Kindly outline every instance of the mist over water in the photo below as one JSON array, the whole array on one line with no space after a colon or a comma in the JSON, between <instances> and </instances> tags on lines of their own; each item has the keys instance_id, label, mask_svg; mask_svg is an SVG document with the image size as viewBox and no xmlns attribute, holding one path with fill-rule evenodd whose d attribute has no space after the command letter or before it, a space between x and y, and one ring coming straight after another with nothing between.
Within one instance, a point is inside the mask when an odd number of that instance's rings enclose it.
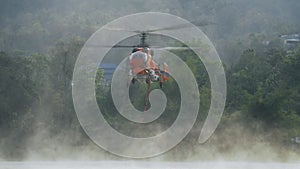
<instances>
[{"instance_id":1,"label":"mist over water","mask_svg":"<svg viewBox=\"0 0 300 169\"><path fill-rule=\"evenodd\" d=\"M108 161L104 162L7 162L2 165L8 169L14 168L12 169L26 168L24 169L31 168L29 169L48 168L67 169L88 168L92 169L97 168L121 168L128 169L126 168L137 169L145 169L143 168L158 169L162 168L169 169L203 169L207 168L226 169L262 169L269 168L280 169L282 168L295 169L299 167L299 165L295 163L286 164L278 163L258 163L236 162L224 162L220 161L210 162L172 162L174 163L166 162L139 162L129 161L125 162Z\"/></svg>"}]
</instances>

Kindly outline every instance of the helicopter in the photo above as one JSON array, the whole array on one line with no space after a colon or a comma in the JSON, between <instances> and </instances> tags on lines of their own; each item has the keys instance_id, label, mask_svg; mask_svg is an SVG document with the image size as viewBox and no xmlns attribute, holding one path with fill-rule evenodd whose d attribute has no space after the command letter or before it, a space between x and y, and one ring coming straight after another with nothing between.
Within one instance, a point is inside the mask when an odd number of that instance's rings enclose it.
<instances>
[{"instance_id":1,"label":"helicopter","mask_svg":"<svg viewBox=\"0 0 300 169\"><path fill-rule=\"evenodd\" d=\"M131 83L132 85L139 81L146 83L148 87L147 92L145 106L144 111L146 111L150 91L150 87L151 83L159 83L160 88L162 88L164 83L170 79L171 75L168 64L163 62L163 68L155 61L154 56L153 50L151 48L171 50L189 50L192 48L186 47L151 47L146 41L148 35L163 30L169 30L180 29L185 28L191 26L188 24L183 24L167 27L143 31L135 30L127 30L110 28L110 30L122 31L126 31L133 32L138 34L140 38L140 43L137 45L116 45L111 48L133 48L130 54L128 57L130 69L128 75L128 79L127 86L129 87ZM205 22L200 23L194 23L194 25L199 26L206 26L212 23Z\"/></svg>"},{"instance_id":2,"label":"helicopter","mask_svg":"<svg viewBox=\"0 0 300 169\"><path fill-rule=\"evenodd\" d=\"M151 50L149 45L145 42L146 38L146 32L141 32L140 37L141 37L139 45L133 49L129 57L130 70L129 73L129 83L133 84L137 81L142 81L149 85L154 82L158 82L161 89L162 87L164 82L168 81L170 77L170 72L167 63L163 63L163 69L160 68L160 64L159 64L154 60L153 55L153 51Z\"/></svg>"},{"instance_id":3,"label":"helicopter","mask_svg":"<svg viewBox=\"0 0 300 169\"><path fill-rule=\"evenodd\" d=\"M130 70L128 74L129 78L127 86L131 84L135 84L136 81L140 81L144 82L149 85L158 82L161 89L163 87L163 83L169 81L171 74L167 63L163 63L163 67L161 68L160 64L157 63L154 58L153 48L157 49L176 50L186 50L186 49L190 50L192 48L184 47L151 47L146 41L148 35L155 35L155 32L166 30L172 30L181 29L185 28L190 27L190 24L178 24L180 25L175 25L168 27L153 29L143 31L137 30L126 30L118 28L107 28L115 31L125 31L137 33L140 37L140 41L138 45L116 45L112 48L133 48L129 56L129 60ZM203 21L201 22L193 22L194 25L199 26L206 26L212 24L211 22Z\"/></svg>"}]
</instances>

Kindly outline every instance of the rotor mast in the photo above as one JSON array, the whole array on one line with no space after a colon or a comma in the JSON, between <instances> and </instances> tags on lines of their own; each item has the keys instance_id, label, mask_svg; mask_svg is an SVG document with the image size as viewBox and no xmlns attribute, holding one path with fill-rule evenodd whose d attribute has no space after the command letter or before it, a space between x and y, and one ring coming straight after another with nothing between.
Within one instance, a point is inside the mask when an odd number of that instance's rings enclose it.
<instances>
[{"instance_id":1,"label":"rotor mast","mask_svg":"<svg viewBox=\"0 0 300 169\"><path fill-rule=\"evenodd\" d=\"M140 47L146 48L144 47L149 47L149 45L145 42L146 40L146 36L147 36L146 32L141 32L140 36L141 38L140 43Z\"/></svg>"}]
</instances>

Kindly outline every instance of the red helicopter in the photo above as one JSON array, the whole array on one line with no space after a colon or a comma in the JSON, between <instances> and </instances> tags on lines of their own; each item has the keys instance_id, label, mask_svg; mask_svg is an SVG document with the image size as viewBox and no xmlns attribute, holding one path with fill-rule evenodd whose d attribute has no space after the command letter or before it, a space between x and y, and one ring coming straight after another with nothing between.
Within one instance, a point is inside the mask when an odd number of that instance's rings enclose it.
<instances>
[{"instance_id":1,"label":"red helicopter","mask_svg":"<svg viewBox=\"0 0 300 169\"><path fill-rule=\"evenodd\" d=\"M179 24L181 25L176 25L168 27L154 29L142 31L136 30L128 30L117 28L109 28L110 30L121 31L126 31L138 33L140 37L140 45L116 45L112 48L133 48L133 49L129 56L129 61L130 67L128 85L133 84L137 81L141 81L146 82L149 86L153 82L159 82L160 88L162 88L164 82L168 81L170 78L170 73L168 65L165 63L163 63L163 68L161 69L159 64L157 64L153 58L153 50L151 50L149 45L146 43L146 39L147 35L164 30L172 30L185 28L191 26L188 24ZM158 47L158 49L177 50L177 49L182 50L186 50L186 49L190 50L190 48L184 47ZM211 24L208 22L202 22L194 23L194 25L201 26L205 26Z\"/></svg>"},{"instance_id":2,"label":"red helicopter","mask_svg":"<svg viewBox=\"0 0 300 169\"><path fill-rule=\"evenodd\" d=\"M147 94L145 100L145 104L144 111L146 111L148 103L150 88L151 83L154 82L159 82L159 85L161 89L162 87L164 82L168 81L170 77L169 66L165 63L163 63L163 69L160 69L160 65L155 62L153 58L153 53L145 42L146 37L146 33L142 32L140 36L141 36L141 42L139 46L140 47L135 47L132 51L129 57L129 61L130 67L129 75L128 88L131 82L133 85L137 80L141 80L148 84Z\"/></svg>"},{"instance_id":3,"label":"red helicopter","mask_svg":"<svg viewBox=\"0 0 300 169\"><path fill-rule=\"evenodd\" d=\"M181 25L177 25L169 27L155 29L144 31L139 31L123 30L133 32L140 34L140 44L132 46L124 45L116 45L112 48L133 48L133 49L129 56L129 63L130 67L128 85L133 84L137 81L145 82L148 86L145 107L144 111L146 111L149 96L150 88L151 83L158 82L161 89L163 87L163 83L169 80L171 75L170 74L169 68L167 64L163 62L163 68L161 69L159 64L154 61L153 56L153 50L151 50L149 45L146 43L146 39L147 35L153 32L164 30L169 30L185 28L190 26L187 24L183 24ZM161 47L161 49L174 50L190 50L190 48L184 47ZM205 23L197 23L196 26L205 26L209 24L204 22ZM115 30L119 31L123 29L117 29L111 28L111 30Z\"/></svg>"}]
</instances>

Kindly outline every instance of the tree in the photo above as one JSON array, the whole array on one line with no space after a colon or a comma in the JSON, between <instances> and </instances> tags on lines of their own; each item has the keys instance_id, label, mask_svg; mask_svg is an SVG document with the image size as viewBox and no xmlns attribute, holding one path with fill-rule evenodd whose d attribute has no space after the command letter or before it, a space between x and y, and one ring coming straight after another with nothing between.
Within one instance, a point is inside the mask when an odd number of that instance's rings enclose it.
<instances>
[{"instance_id":1,"label":"tree","mask_svg":"<svg viewBox=\"0 0 300 169\"><path fill-rule=\"evenodd\" d=\"M71 88L72 82L73 69L78 55L81 48L83 44L82 40L78 38L74 38L67 42L59 42L53 50L51 59L50 60L50 73L49 77L50 81L50 89L51 93L49 97L50 102L48 104L52 113L54 121L53 127L55 128L70 126L75 120L77 123L76 115L73 107L72 96Z\"/></svg>"}]
</instances>

